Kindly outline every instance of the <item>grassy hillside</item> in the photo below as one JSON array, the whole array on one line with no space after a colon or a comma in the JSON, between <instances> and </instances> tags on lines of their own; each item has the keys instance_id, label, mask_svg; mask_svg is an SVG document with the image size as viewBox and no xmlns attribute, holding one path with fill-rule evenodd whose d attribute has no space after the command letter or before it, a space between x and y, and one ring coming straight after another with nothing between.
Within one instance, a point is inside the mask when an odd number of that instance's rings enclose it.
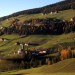
<instances>
[{"instance_id":1,"label":"grassy hillside","mask_svg":"<svg viewBox=\"0 0 75 75\"><path fill-rule=\"evenodd\" d=\"M18 49L22 47L20 46L15 45L16 42L20 42L29 43L34 43L32 42L40 44L37 46L28 46L28 48L48 48L52 47L56 45L58 45L60 49L59 43L60 44L62 44L62 43L66 45L65 43L68 43L70 46L71 43L75 43L75 38L74 40L75 36L75 33L69 33L69 34L55 35L36 35L24 36L24 37L17 35L11 34L13 35L6 35L0 36L0 38L5 38L9 40L5 41L0 41L0 50L4 52L1 52L0 54L8 56L8 54L13 55L14 52L17 52ZM25 48L27 48L26 46Z\"/></svg>"},{"instance_id":2,"label":"grassy hillside","mask_svg":"<svg viewBox=\"0 0 75 75\"><path fill-rule=\"evenodd\" d=\"M53 12L58 11L59 11L71 9L75 9L75 0L62 0L62 1L52 4L48 5L38 8L37 8L26 10L21 11L11 14L7 16L1 17L0 19L1 21L12 17L12 16L15 17L21 15L28 14L28 15L32 14L43 13L50 13L51 11L55 11Z\"/></svg>"},{"instance_id":3,"label":"grassy hillside","mask_svg":"<svg viewBox=\"0 0 75 75\"><path fill-rule=\"evenodd\" d=\"M29 47L25 46L26 50L28 47L28 49L37 48L35 49L40 48L49 48L58 46L60 49L62 44L62 46L74 46L75 48L75 32L71 32L71 33L64 34L66 33L59 35L34 35L22 36L15 34L10 34L12 35L5 34L1 36L0 35L0 57L1 55L9 57L17 56L17 52L20 47L21 49L21 46L19 45L15 45L16 42L27 43L37 43L40 45L34 46L29 46L31 45L27 46ZM23 70L25 69L21 70L18 70L0 73L0 75L68 75L66 74L71 75L75 75L75 59L66 59L68 60L61 61L55 64L51 65L45 65L41 67L29 69ZM66 20L70 21L71 18L75 17L75 10L71 9L67 10L59 11L58 13L54 14L48 13L45 15L41 14L44 12L44 9L42 13L41 12L37 14L38 13L32 14L20 14L19 16L13 17L11 15L11 17L4 20L0 22L0 28L2 27L6 27L10 26L11 22L15 19L19 19L21 23L22 22L23 22L27 20L33 19L37 19L52 18ZM3 38L8 39L6 40L1 40Z\"/></svg>"},{"instance_id":4,"label":"grassy hillside","mask_svg":"<svg viewBox=\"0 0 75 75\"><path fill-rule=\"evenodd\" d=\"M74 59L70 59L64 60L52 65L46 65L38 68L34 68L26 70L18 70L6 72L0 74L1 75L68 75L66 74L71 75L75 75L75 59L73 58Z\"/></svg>"},{"instance_id":5,"label":"grassy hillside","mask_svg":"<svg viewBox=\"0 0 75 75\"><path fill-rule=\"evenodd\" d=\"M40 18L38 19L43 18L55 18L67 20L71 21L69 20L75 16L75 10L69 9L71 10L67 10L61 11L60 12L56 14L52 14L48 13L47 15L42 15L42 13L37 14L25 15L20 15L16 17L12 17L1 22L0 27L2 26L6 27L10 25L11 21L15 18L17 18L22 22L24 22L26 20Z\"/></svg>"},{"instance_id":6,"label":"grassy hillside","mask_svg":"<svg viewBox=\"0 0 75 75\"><path fill-rule=\"evenodd\" d=\"M58 44L62 43L66 44L64 43L70 43L75 42L74 37L75 39L75 33L69 33L69 34L55 35L44 35L46 36L42 35L33 35L27 36L22 38L21 36L12 34L13 35L4 35L0 36L0 38L6 38L9 40L5 41L0 41L0 50L4 51L1 53L0 54L1 54L5 55L9 53L10 55L14 53L12 52L16 52L19 48L22 48L19 46L15 46L15 43L19 41L20 42L26 42L27 43L32 42L30 43L34 42L39 43L39 46L35 46L35 49L36 48L40 48L41 47L45 48L49 48L53 46ZM7 27L9 26L11 21L15 18L17 18L22 22L29 19L31 19L35 18L33 19L38 18L58 18L62 19L69 20L73 17L75 16L75 10L69 9L71 10L65 10L60 12L56 14L50 14L50 13L46 15L42 15L40 12L40 14L26 15L20 15L16 17L12 17L1 22L0 27L2 26ZM32 47L33 49L34 46L29 46L30 49Z\"/></svg>"}]
</instances>

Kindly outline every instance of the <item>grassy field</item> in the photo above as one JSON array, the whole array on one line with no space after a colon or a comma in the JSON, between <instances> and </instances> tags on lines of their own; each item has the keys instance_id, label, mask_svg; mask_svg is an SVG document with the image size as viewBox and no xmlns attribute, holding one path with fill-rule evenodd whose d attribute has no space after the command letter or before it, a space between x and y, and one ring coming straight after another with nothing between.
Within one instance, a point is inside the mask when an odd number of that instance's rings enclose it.
<instances>
[{"instance_id":1,"label":"grassy field","mask_svg":"<svg viewBox=\"0 0 75 75\"><path fill-rule=\"evenodd\" d=\"M21 49L21 46L18 46L14 44L17 42L31 43L35 42L33 43L37 43L40 45L36 46L28 46L28 48L48 48L52 47L56 45L65 44L66 46L66 43L71 44L71 43L75 43L75 32L73 33L71 33L59 35L36 35L22 36L24 37L14 34L8 35L4 35L0 36L0 39L3 38L9 39L5 41L0 41L0 55L6 56L10 57L8 56L15 56L14 53L15 52L17 56L17 52L20 47ZM18 70L6 72L0 73L0 75L68 75L66 74L71 75L75 75L75 66L74 62L75 64L75 59L69 59L64 61L51 65L46 65L38 68L34 68L25 70ZM75 10L64 10L66 11L62 11L56 14L50 14L50 13L46 15L41 16L43 15L40 13L41 14L26 15L22 15L15 17L10 18L9 20L5 20L1 22L0 27L2 26L6 27L10 25L10 21L11 22L13 18L17 18L20 19L21 23L22 22L29 19L42 18L58 18L66 20L70 20L71 18L75 16ZM26 46L25 48L27 48ZM59 47L60 49L60 46Z\"/></svg>"},{"instance_id":2,"label":"grassy field","mask_svg":"<svg viewBox=\"0 0 75 75\"><path fill-rule=\"evenodd\" d=\"M0 75L68 75L66 74L71 75L75 75L75 58L71 58L73 59L68 59L64 60L52 65L45 65L41 67L35 68L24 70L25 69L21 70L17 70L5 72L1 72Z\"/></svg>"},{"instance_id":3,"label":"grassy field","mask_svg":"<svg viewBox=\"0 0 75 75\"><path fill-rule=\"evenodd\" d=\"M15 18L17 18L22 22L24 22L26 20L40 18L38 19L43 18L56 18L65 20L69 20L69 22L71 18L75 17L75 10L69 9L71 10L60 11L60 12L56 14L52 14L48 13L47 15L42 15L42 13L37 14L25 15L20 15L16 17L12 17L8 19L10 20L7 19L1 22L0 27L2 26L6 27L10 25L11 21Z\"/></svg>"},{"instance_id":4,"label":"grassy field","mask_svg":"<svg viewBox=\"0 0 75 75\"><path fill-rule=\"evenodd\" d=\"M17 35L14 34L10 35L4 35L0 36L0 38L5 38L9 40L5 41L0 41L0 50L2 50L4 51L0 53L0 54L8 56L9 55L13 55L13 53L18 51L19 47L20 48L22 47L20 46L15 45L16 42L20 42L29 43L34 43L32 42L40 44L37 46L28 46L28 48L49 48L59 44L60 44L64 43L62 44L67 43L74 43L75 41L74 37L75 39L75 33L69 33L69 34L55 35L36 35L24 36L24 37Z\"/></svg>"},{"instance_id":5,"label":"grassy field","mask_svg":"<svg viewBox=\"0 0 75 75\"><path fill-rule=\"evenodd\" d=\"M75 33L69 33L69 34L55 35L33 35L22 37L18 35L13 34L11 35L4 35L0 36L0 38L5 38L9 40L5 41L0 41L0 50L4 52L0 52L0 54L5 55L9 55L7 54L13 55L14 52L17 52L18 49L22 47L19 46L16 46L15 43L18 42L30 43L28 42L33 43L31 42L39 43L39 45L37 46L29 46L29 48L35 48L33 47L38 48L42 47L45 48L49 48L55 45L63 43L70 43L75 42L74 37L75 39ZM42 15L41 13L37 14L29 15L20 15L16 17L12 17L8 19L1 22L0 27L2 26L6 27L9 26L11 21L15 18L21 19L19 20L22 22L29 19L31 19L35 18L33 19L38 18L58 18L67 20L71 20L69 19L75 16L75 10L69 9L71 10L65 10L60 12L56 14L50 14L50 13L46 15Z\"/></svg>"}]
</instances>

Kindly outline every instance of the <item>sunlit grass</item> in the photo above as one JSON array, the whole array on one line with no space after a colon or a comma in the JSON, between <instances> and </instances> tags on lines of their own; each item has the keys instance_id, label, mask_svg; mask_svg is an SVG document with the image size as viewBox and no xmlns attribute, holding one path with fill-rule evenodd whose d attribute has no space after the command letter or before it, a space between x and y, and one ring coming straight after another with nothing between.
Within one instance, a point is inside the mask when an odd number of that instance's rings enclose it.
<instances>
[{"instance_id":1,"label":"sunlit grass","mask_svg":"<svg viewBox=\"0 0 75 75\"><path fill-rule=\"evenodd\" d=\"M69 9L71 10L67 10L61 11L60 12L56 14L52 14L48 13L47 15L42 15L42 13L37 14L25 15L20 15L16 17L12 17L8 20L6 20L2 21L0 27L3 26L4 27L8 27L11 23L11 22L14 18L18 18L21 22L25 22L23 21L31 19L35 19L40 18L38 19L45 18L56 18L65 20L69 20L69 22L71 18L75 17L75 10Z\"/></svg>"},{"instance_id":2,"label":"sunlit grass","mask_svg":"<svg viewBox=\"0 0 75 75\"><path fill-rule=\"evenodd\" d=\"M0 54L7 55L8 54L13 55L13 53L18 51L19 47L20 48L22 47L20 46L15 45L16 42L20 42L23 43L21 42L28 43L37 43L40 45L34 46L28 46L28 48L50 48L56 45L60 44L64 43L62 44L75 42L74 37L75 39L75 33L69 33L69 34L55 35L33 35L22 37L18 35L13 34L11 35L4 35L0 36L0 38L5 38L10 40L4 41L0 41L0 50L1 50L5 51Z\"/></svg>"},{"instance_id":3,"label":"sunlit grass","mask_svg":"<svg viewBox=\"0 0 75 75\"><path fill-rule=\"evenodd\" d=\"M75 59L73 58L74 59L69 59L62 61L59 62L55 64L51 65L45 65L41 67L28 69L23 70L25 69L21 70L17 70L5 72L1 72L1 74L0 75L15 75L19 74L24 75L68 75L66 74L71 75L75 75L75 67L73 66L75 66L74 62L75 64Z\"/></svg>"}]
</instances>

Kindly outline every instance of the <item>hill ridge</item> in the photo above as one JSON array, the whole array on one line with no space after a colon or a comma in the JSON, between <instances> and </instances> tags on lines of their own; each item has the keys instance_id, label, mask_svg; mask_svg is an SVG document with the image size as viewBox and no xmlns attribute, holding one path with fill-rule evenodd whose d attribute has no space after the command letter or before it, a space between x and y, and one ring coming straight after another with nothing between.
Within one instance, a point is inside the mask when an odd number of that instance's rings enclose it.
<instances>
[{"instance_id":1,"label":"hill ridge","mask_svg":"<svg viewBox=\"0 0 75 75\"><path fill-rule=\"evenodd\" d=\"M48 13L52 11L59 11L71 9L75 9L75 0L64 0L59 2L58 2L54 4L52 4L38 8L31 9L27 10L20 11L7 16L1 17L0 20L4 20L11 17L15 17L20 15L29 14L30 15L31 14L44 13Z\"/></svg>"}]
</instances>

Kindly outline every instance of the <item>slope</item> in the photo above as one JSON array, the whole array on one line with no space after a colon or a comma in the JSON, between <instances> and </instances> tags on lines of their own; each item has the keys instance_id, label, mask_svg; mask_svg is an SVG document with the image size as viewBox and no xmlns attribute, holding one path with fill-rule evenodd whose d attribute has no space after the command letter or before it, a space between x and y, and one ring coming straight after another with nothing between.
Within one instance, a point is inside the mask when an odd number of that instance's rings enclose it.
<instances>
[{"instance_id":1,"label":"slope","mask_svg":"<svg viewBox=\"0 0 75 75\"><path fill-rule=\"evenodd\" d=\"M75 58L71 58L73 59L68 59L64 60L52 65L46 65L38 68L34 68L25 70L18 70L12 71L1 73L1 75L66 75L66 74L70 75L74 75L75 73L75 63L74 65L75 61Z\"/></svg>"},{"instance_id":2,"label":"slope","mask_svg":"<svg viewBox=\"0 0 75 75\"><path fill-rule=\"evenodd\" d=\"M1 21L0 26L1 27L6 27L10 26L10 25L14 18L15 19L16 18L20 20L20 22L23 22L30 19L35 19L40 18L38 19L45 18L55 18L65 20L71 21L69 20L75 16L75 10L70 9L70 10L59 11L61 12L54 14L47 13L49 14L43 15L42 14L42 13L37 14L25 15L20 15L16 17L12 17L3 21ZM68 15L69 15L69 16L68 17Z\"/></svg>"},{"instance_id":3,"label":"slope","mask_svg":"<svg viewBox=\"0 0 75 75\"><path fill-rule=\"evenodd\" d=\"M0 50L4 51L0 53L1 54L7 56L8 56L8 54L12 56L13 56L13 53L18 51L19 47L20 48L22 47L20 46L15 45L16 42L32 43L37 43L40 45L34 46L30 46L30 45L27 47L32 49L33 48L50 48L55 46L56 45L60 48L59 44L60 45L62 45L62 44L66 46L70 46L68 45L73 46L74 46L75 42L75 38L74 40L75 36L75 33L69 33L69 34L55 35L36 35L24 36L24 37L17 35L11 34L13 35L6 35L0 36L0 38L5 38L10 40L4 41L0 41Z\"/></svg>"},{"instance_id":4,"label":"slope","mask_svg":"<svg viewBox=\"0 0 75 75\"><path fill-rule=\"evenodd\" d=\"M7 16L1 17L0 20L4 20L12 17L16 17L16 16L28 14L28 15L32 14L45 13L50 13L52 11L59 11L71 9L75 9L75 0L65 0L58 2L54 4L52 4L38 8L27 10L20 11Z\"/></svg>"}]
</instances>

